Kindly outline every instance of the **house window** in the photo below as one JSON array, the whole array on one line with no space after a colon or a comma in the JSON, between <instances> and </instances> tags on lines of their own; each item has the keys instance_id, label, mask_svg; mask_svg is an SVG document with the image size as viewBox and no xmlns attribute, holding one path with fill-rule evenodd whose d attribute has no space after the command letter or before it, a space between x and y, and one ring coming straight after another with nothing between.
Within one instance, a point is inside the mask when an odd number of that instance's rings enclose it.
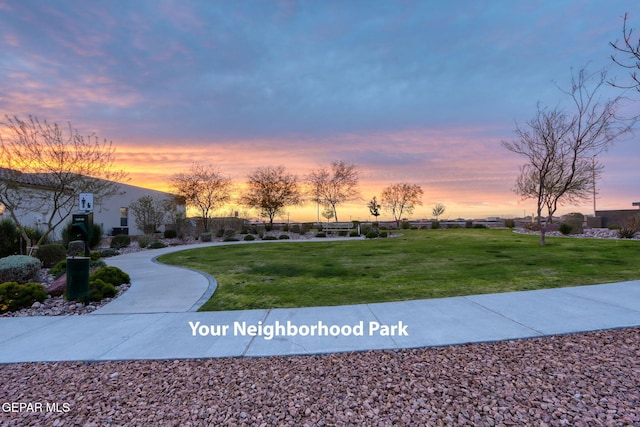
<instances>
[{"instance_id":1,"label":"house window","mask_svg":"<svg viewBox=\"0 0 640 427\"><path fill-rule=\"evenodd\" d=\"M128 208L126 207L121 207L120 210L120 226L123 227L128 227Z\"/></svg>"}]
</instances>

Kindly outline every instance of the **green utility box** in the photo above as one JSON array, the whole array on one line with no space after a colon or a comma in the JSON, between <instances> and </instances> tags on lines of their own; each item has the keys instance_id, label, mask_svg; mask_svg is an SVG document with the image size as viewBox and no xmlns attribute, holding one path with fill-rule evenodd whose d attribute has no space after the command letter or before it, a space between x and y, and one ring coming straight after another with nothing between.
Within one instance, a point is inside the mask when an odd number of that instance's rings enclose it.
<instances>
[{"instance_id":1,"label":"green utility box","mask_svg":"<svg viewBox=\"0 0 640 427\"><path fill-rule=\"evenodd\" d=\"M92 237L93 221L93 212L81 212L79 213L73 213L72 216L71 236L70 240L81 240L85 242L85 256L90 256L89 241Z\"/></svg>"},{"instance_id":2,"label":"green utility box","mask_svg":"<svg viewBox=\"0 0 640 427\"><path fill-rule=\"evenodd\" d=\"M87 302L89 301L89 283L90 257L68 257L66 265L66 297L68 300L83 299Z\"/></svg>"}]
</instances>

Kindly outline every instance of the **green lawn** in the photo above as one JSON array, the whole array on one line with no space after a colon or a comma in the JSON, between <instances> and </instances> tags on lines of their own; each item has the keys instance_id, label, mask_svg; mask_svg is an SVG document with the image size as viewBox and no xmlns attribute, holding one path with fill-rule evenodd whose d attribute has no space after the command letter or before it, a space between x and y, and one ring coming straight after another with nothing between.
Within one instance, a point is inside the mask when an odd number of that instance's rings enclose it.
<instances>
[{"instance_id":1,"label":"green lawn","mask_svg":"<svg viewBox=\"0 0 640 427\"><path fill-rule=\"evenodd\" d=\"M593 284L640 279L640 241L561 238L547 238L547 247L538 246L538 236L516 234L508 230L460 229L456 230L406 230L401 237L371 240L350 240L327 242L276 242L233 245L186 250L160 257L160 262L197 269L209 273L218 280L218 288L212 298L202 307L200 311L340 305L455 296Z\"/></svg>"}]
</instances>

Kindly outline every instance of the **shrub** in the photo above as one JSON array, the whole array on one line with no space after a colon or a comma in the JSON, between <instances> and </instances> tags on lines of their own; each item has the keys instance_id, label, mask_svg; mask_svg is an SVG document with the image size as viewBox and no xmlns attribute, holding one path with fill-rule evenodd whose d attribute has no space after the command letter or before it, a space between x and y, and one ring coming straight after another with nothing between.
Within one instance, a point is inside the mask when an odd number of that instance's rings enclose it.
<instances>
[{"instance_id":1,"label":"shrub","mask_svg":"<svg viewBox=\"0 0 640 427\"><path fill-rule=\"evenodd\" d=\"M55 277L56 279L63 275L66 271L66 267L67 261L66 259L63 259L53 266L49 271L49 273Z\"/></svg>"},{"instance_id":2,"label":"shrub","mask_svg":"<svg viewBox=\"0 0 640 427\"><path fill-rule=\"evenodd\" d=\"M98 251L93 251L91 252L90 253L90 261L96 261L101 258L101 253Z\"/></svg>"},{"instance_id":3,"label":"shrub","mask_svg":"<svg viewBox=\"0 0 640 427\"><path fill-rule=\"evenodd\" d=\"M210 232L205 232L200 234L199 238L201 242L211 242L212 240L212 233Z\"/></svg>"},{"instance_id":4,"label":"shrub","mask_svg":"<svg viewBox=\"0 0 640 427\"><path fill-rule=\"evenodd\" d=\"M473 228L476 229L484 229L489 228L484 224L474 224Z\"/></svg>"},{"instance_id":5,"label":"shrub","mask_svg":"<svg viewBox=\"0 0 640 427\"><path fill-rule=\"evenodd\" d=\"M221 228L217 230L216 235L217 238L222 238L224 235L225 230Z\"/></svg>"},{"instance_id":6,"label":"shrub","mask_svg":"<svg viewBox=\"0 0 640 427\"><path fill-rule=\"evenodd\" d=\"M60 244L46 244L40 246L36 254L37 258L42 262L43 267L49 268L51 267L66 257L66 251L64 246Z\"/></svg>"},{"instance_id":7,"label":"shrub","mask_svg":"<svg viewBox=\"0 0 640 427\"><path fill-rule=\"evenodd\" d=\"M338 236L345 237L347 236L348 232L345 230L341 230L339 231L338 232Z\"/></svg>"},{"instance_id":8,"label":"shrub","mask_svg":"<svg viewBox=\"0 0 640 427\"><path fill-rule=\"evenodd\" d=\"M5 257L19 253L19 234L16 226L14 222L8 219L3 219L5 220L0 221L0 258Z\"/></svg>"},{"instance_id":9,"label":"shrub","mask_svg":"<svg viewBox=\"0 0 640 427\"><path fill-rule=\"evenodd\" d=\"M401 224L401 229L406 229L404 230L410 229L410 223L407 221L403 221Z\"/></svg>"},{"instance_id":10,"label":"shrub","mask_svg":"<svg viewBox=\"0 0 640 427\"><path fill-rule=\"evenodd\" d=\"M608 229L611 230L620 230L621 228L620 226L615 224L612 224L608 226Z\"/></svg>"},{"instance_id":11,"label":"shrub","mask_svg":"<svg viewBox=\"0 0 640 427\"><path fill-rule=\"evenodd\" d=\"M167 245L160 241L155 241L146 246L149 249L158 249L167 247Z\"/></svg>"},{"instance_id":12,"label":"shrub","mask_svg":"<svg viewBox=\"0 0 640 427\"><path fill-rule=\"evenodd\" d=\"M305 234L311 230L312 228L312 223L302 223L300 227L300 234Z\"/></svg>"},{"instance_id":13,"label":"shrub","mask_svg":"<svg viewBox=\"0 0 640 427\"><path fill-rule=\"evenodd\" d=\"M90 248L95 248L99 246L102 239L103 230L100 224L94 223L93 222L92 227L91 236L88 243Z\"/></svg>"},{"instance_id":14,"label":"shrub","mask_svg":"<svg viewBox=\"0 0 640 427\"><path fill-rule=\"evenodd\" d=\"M563 222L564 223L561 223L559 227L559 231L564 235L566 235L570 234L572 230L572 226L568 224Z\"/></svg>"},{"instance_id":15,"label":"shrub","mask_svg":"<svg viewBox=\"0 0 640 427\"><path fill-rule=\"evenodd\" d=\"M117 286L121 285L125 283L130 283L130 276L118 268L113 266L106 266L108 267L103 267L97 270L89 277L90 281L99 279L111 284Z\"/></svg>"},{"instance_id":16,"label":"shrub","mask_svg":"<svg viewBox=\"0 0 640 427\"><path fill-rule=\"evenodd\" d=\"M326 237L326 233L321 231L315 234L315 237L319 238L323 238Z\"/></svg>"},{"instance_id":17,"label":"shrub","mask_svg":"<svg viewBox=\"0 0 640 427\"><path fill-rule=\"evenodd\" d=\"M168 239L172 239L177 237L177 232L178 231L169 229L164 231L164 238Z\"/></svg>"},{"instance_id":18,"label":"shrub","mask_svg":"<svg viewBox=\"0 0 640 427\"><path fill-rule=\"evenodd\" d=\"M583 232L584 215L580 213L571 213L566 215L564 220L571 228L571 233L576 234L582 234Z\"/></svg>"},{"instance_id":19,"label":"shrub","mask_svg":"<svg viewBox=\"0 0 640 427\"><path fill-rule=\"evenodd\" d=\"M112 284L105 281L101 279L95 279L89 281L89 299L92 301L100 301L105 298L112 298L117 295L117 291L116 287Z\"/></svg>"},{"instance_id":20,"label":"shrub","mask_svg":"<svg viewBox=\"0 0 640 427\"><path fill-rule=\"evenodd\" d=\"M278 239L283 240L290 239L290 236L286 234L282 234L278 236Z\"/></svg>"},{"instance_id":21,"label":"shrub","mask_svg":"<svg viewBox=\"0 0 640 427\"><path fill-rule=\"evenodd\" d=\"M369 224L362 224L360 228L360 230L361 234L366 236L367 233L372 230L372 226Z\"/></svg>"},{"instance_id":22,"label":"shrub","mask_svg":"<svg viewBox=\"0 0 640 427\"><path fill-rule=\"evenodd\" d=\"M465 221L465 227L466 229L470 229L473 228L473 222L472 220L469 220Z\"/></svg>"},{"instance_id":23,"label":"shrub","mask_svg":"<svg viewBox=\"0 0 640 427\"><path fill-rule=\"evenodd\" d=\"M432 221L431 224L431 229L439 229L440 227L440 222L438 221Z\"/></svg>"},{"instance_id":24,"label":"shrub","mask_svg":"<svg viewBox=\"0 0 640 427\"><path fill-rule=\"evenodd\" d=\"M388 232L384 231L381 231L378 236L381 238L387 238L388 236Z\"/></svg>"},{"instance_id":25,"label":"shrub","mask_svg":"<svg viewBox=\"0 0 640 427\"><path fill-rule=\"evenodd\" d=\"M151 244L153 240L151 236L147 235L142 235L137 237L137 241L140 248L146 248Z\"/></svg>"},{"instance_id":26,"label":"shrub","mask_svg":"<svg viewBox=\"0 0 640 427\"><path fill-rule=\"evenodd\" d=\"M105 258L115 256L120 254L115 250L113 249L102 249L104 250L99 251L100 257Z\"/></svg>"},{"instance_id":27,"label":"shrub","mask_svg":"<svg viewBox=\"0 0 640 427\"><path fill-rule=\"evenodd\" d=\"M236 235L236 231L234 229L228 228L223 231L223 237L228 238L232 238Z\"/></svg>"},{"instance_id":28,"label":"shrub","mask_svg":"<svg viewBox=\"0 0 640 427\"><path fill-rule=\"evenodd\" d=\"M254 235L248 234L244 237L244 241L254 241L256 239Z\"/></svg>"},{"instance_id":29,"label":"shrub","mask_svg":"<svg viewBox=\"0 0 640 427\"><path fill-rule=\"evenodd\" d=\"M114 235L111 242L110 247L117 250L127 247L131 244L131 241L130 236L123 234L119 234L115 236Z\"/></svg>"},{"instance_id":30,"label":"shrub","mask_svg":"<svg viewBox=\"0 0 640 427\"><path fill-rule=\"evenodd\" d=\"M262 240L277 240L278 238L276 236L268 235L263 237L262 236Z\"/></svg>"},{"instance_id":31,"label":"shrub","mask_svg":"<svg viewBox=\"0 0 640 427\"><path fill-rule=\"evenodd\" d=\"M301 234L301 228L299 224L294 224L290 226L290 231L294 233Z\"/></svg>"},{"instance_id":32,"label":"shrub","mask_svg":"<svg viewBox=\"0 0 640 427\"><path fill-rule=\"evenodd\" d=\"M366 234L366 238L368 239L377 238L379 235L379 233L375 231L370 231Z\"/></svg>"},{"instance_id":33,"label":"shrub","mask_svg":"<svg viewBox=\"0 0 640 427\"><path fill-rule=\"evenodd\" d=\"M628 219L625 223L623 227L618 230L618 234L620 238L634 238L635 234L640 231L640 216L636 216Z\"/></svg>"},{"instance_id":34,"label":"shrub","mask_svg":"<svg viewBox=\"0 0 640 427\"><path fill-rule=\"evenodd\" d=\"M451 229L460 229L462 228L461 224L453 223L455 224L449 224L448 228ZM466 223L465 226L466 228Z\"/></svg>"},{"instance_id":35,"label":"shrub","mask_svg":"<svg viewBox=\"0 0 640 427\"><path fill-rule=\"evenodd\" d=\"M223 239L223 242L235 242L239 241L239 239L235 237L227 237Z\"/></svg>"},{"instance_id":36,"label":"shrub","mask_svg":"<svg viewBox=\"0 0 640 427\"><path fill-rule=\"evenodd\" d=\"M515 221L512 219L506 219L505 222L505 227L512 229L515 228Z\"/></svg>"},{"instance_id":37,"label":"shrub","mask_svg":"<svg viewBox=\"0 0 640 427\"><path fill-rule=\"evenodd\" d=\"M19 284L13 281L0 284L0 313L18 310L29 307L36 301L42 302L47 298L47 294L42 284L34 283Z\"/></svg>"},{"instance_id":38,"label":"shrub","mask_svg":"<svg viewBox=\"0 0 640 427\"><path fill-rule=\"evenodd\" d=\"M0 283L7 282L13 282L24 283L36 280L38 277L41 267L41 261L34 257L23 255L14 255L0 259Z\"/></svg>"},{"instance_id":39,"label":"shrub","mask_svg":"<svg viewBox=\"0 0 640 427\"><path fill-rule=\"evenodd\" d=\"M350 237L358 237L359 235L358 231L354 230L355 231L351 231L349 234Z\"/></svg>"}]
</instances>

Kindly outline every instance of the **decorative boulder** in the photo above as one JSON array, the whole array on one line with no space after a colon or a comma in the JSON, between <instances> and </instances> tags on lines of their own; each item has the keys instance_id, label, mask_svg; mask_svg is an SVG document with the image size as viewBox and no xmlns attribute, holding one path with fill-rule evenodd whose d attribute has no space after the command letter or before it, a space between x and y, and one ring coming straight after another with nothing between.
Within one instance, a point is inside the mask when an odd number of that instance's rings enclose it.
<instances>
[{"instance_id":1,"label":"decorative boulder","mask_svg":"<svg viewBox=\"0 0 640 427\"><path fill-rule=\"evenodd\" d=\"M66 273L65 273L57 279L52 283L46 287L46 291L49 295L54 296L58 296L63 295L66 289Z\"/></svg>"}]
</instances>

